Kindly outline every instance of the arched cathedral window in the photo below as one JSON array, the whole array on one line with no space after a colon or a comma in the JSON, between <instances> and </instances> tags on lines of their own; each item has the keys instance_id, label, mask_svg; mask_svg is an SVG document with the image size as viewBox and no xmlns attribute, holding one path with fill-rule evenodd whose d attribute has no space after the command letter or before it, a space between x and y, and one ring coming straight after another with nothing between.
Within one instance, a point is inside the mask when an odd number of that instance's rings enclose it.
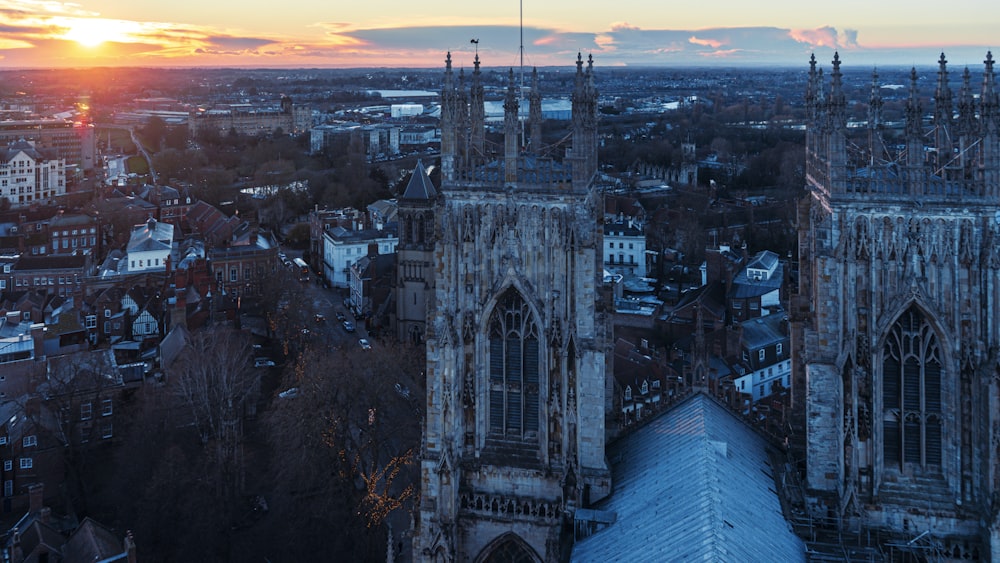
<instances>
[{"instance_id":1,"label":"arched cathedral window","mask_svg":"<svg viewBox=\"0 0 1000 563\"><path fill-rule=\"evenodd\" d=\"M530 441L537 440L539 423L539 343L538 328L528 306L519 293L509 289L498 302L490 318L489 329L489 432L493 437Z\"/></svg>"},{"instance_id":2,"label":"arched cathedral window","mask_svg":"<svg viewBox=\"0 0 1000 563\"><path fill-rule=\"evenodd\" d=\"M936 335L924 315L915 307L911 307L897 321L888 334L883 350L882 374L884 459L886 467L927 469L940 468L942 458L941 353Z\"/></svg>"}]
</instances>

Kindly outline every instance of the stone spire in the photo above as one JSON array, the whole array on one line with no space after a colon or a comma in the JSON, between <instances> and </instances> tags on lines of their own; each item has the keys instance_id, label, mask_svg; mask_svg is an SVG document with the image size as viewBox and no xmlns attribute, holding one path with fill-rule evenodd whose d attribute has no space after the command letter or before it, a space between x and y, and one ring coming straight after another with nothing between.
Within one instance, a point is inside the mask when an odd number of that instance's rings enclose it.
<instances>
[{"instance_id":1,"label":"stone spire","mask_svg":"<svg viewBox=\"0 0 1000 563\"><path fill-rule=\"evenodd\" d=\"M922 115L923 112L919 94L917 73L915 67L911 67L909 95L905 109L905 134L907 149L907 164L912 167L919 167L923 165Z\"/></svg>"},{"instance_id":2,"label":"stone spire","mask_svg":"<svg viewBox=\"0 0 1000 563\"><path fill-rule=\"evenodd\" d=\"M531 91L529 95L530 151L535 154L539 154L539 151L542 145L542 111L537 68L532 68Z\"/></svg>"},{"instance_id":3,"label":"stone spire","mask_svg":"<svg viewBox=\"0 0 1000 563\"><path fill-rule=\"evenodd\" d=\"M988 195L995 196L1000 195L1000 135L998 131L1000 116L1000 102L995 88L994 63L992 53L988 52L984 64L983 84L980 99L980 129L982 137L981 163L983 167L985 187Z\"/></svg>"},{"instance_id":4,"label":"stone spire","mask_svg":"<svg viewBox=\"0 0 1000 563\"><path fill-rule=\"evenodd\" d=\"M835 130L841 130L846 129L846 101L842 84L842 74L840 68L839 52L835 52L832 64L830 96L828 102L828 108L831 128Z\"/></svg>"},{"instance_id":5,"label":"stone spire","mask_svg":"<svg viewBox=\"0 0 1000 563\"><path fill-rule=\"evenodd\" d=\"M505 183L509 184L517 182L517 175L519 144L519 103L516 90L513 69L509 69L507 92L504 101L504 113Z\"/></svg>"},{"instance_id":6,"label":"stone spire","mask_svg":"<svg viewBox=\"0 0 1000 563\"><path fill-rule=\"evenodd\" d=\"M962 75L962 85L959 91L957 103L958 116L956 126L958 149L959 167L969 175L971 166L975 162L975 158L970 153L973 145L977 142L975 138L977 131L976 108L971 86L971 74L967 66Z\"/></svg>"},{"instance_id":7,"label":"stone spire","mask_svg":"<svg viewBox=\"0 0 1000 563\"><path fill-rule=\"evenodd\" d=\"M470 105L469 110L471 133L471 146L470 150L475 159L480 159L484 156L485 132L485 119L484 88L482 83L480 67L480 60L477 52L474 61L474 69L472 75L472 83L470 91Z\"/></svg>"},{"instance_id":8,"label":"stone spire","mask_svg":"<svg viewBox=\"0 0 1000 563\"><path fill-rule=\"evenodd\" d=\"M441 147L442 177L450 180L454 178L454 167L456 151L456 98L451 54L449 50L446 57L446 65L441 94Z\"/></svg>"},{"instance_id":9,"label":"stone spire","mask_svg":"<svg viewBox=\"0 0 1000 563\"><path fill-rule=\"evenodd\" d=\"M994 61L991 52L988 52L984 64L984 69L983 80L980 99L980 105L981 126L984 133L991 132L995 132L997 128L997 119L1000 112L1000 102L995 88L994 65Z\"/></svg>"},{"instance_id":10,"label":"stone spire","mask_svg":"<svg viewBox=\"0 0 1000 563\"><path fill-rule=\"evenodd\" d=\"M461 170L467 169L469 165L470 155L470 126L469 99L466 91L465 84L464 67L459 72L458 82L455 99L456 107L456 166Z\"/></svg>"},{"instance_id":11,"label":"stone spire","mask_svg":"<svg viewBox=\"0 0 1000 563\"><path fill-rule=\"evenodd\" d=\"M871 164L874 164L875 159L882 157L884 150L881 134L883 115L882 117L883 102L877 69L873 69L868 112L869 144L869 149L871 152Z\"/></svg>"},{"instance_id":12,"label":"stone spire","mask_svg":"<svg viewBox=\"0 0 1000 563\"><path fill-rule=\"evenodd\" d=\"M582 189L587 186L596 170L597 99L597 93L594 85L593 70L593 58L589 55L586 71L584 71L582 57L578 52L577 67L572 103L573 141L572 145L573 157L573 181Z\"/></svg>"},{"instance_id":13,"label":"stone spire","mask_svg":"<svg viewBox=\"0 0 1000 563\"><path fill-rule=\"evenodd\" d=\"M953 149L952 133L953 125L953 118L952 95L948 82L947 61L942 51L939 61L938 77L934 100L935 105L934 122L935 128L934 132L935 148L937 152L937 167L947 166L952 157Z\"/></svg>"}]
</instances>

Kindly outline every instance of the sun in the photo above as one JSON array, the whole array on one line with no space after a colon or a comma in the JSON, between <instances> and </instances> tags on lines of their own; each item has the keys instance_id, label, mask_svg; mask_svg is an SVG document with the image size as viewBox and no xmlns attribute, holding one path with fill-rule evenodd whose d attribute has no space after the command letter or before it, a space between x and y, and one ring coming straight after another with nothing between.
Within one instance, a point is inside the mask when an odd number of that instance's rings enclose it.
<instances>
[{"instance_id":1,"label":"sun","mask_svg":"<svg viewBox=\"0 0 1000 563\"><path fill-rule=\"evenodd\" d=\"M67 23L67 29L62 36L63 39L75 41L82 46L90 48L96 47L106 42L121 42L130 40L130 34L134 31L135 23L126 21L100 18L76 18Z\"/></svg>"}]
</instances>

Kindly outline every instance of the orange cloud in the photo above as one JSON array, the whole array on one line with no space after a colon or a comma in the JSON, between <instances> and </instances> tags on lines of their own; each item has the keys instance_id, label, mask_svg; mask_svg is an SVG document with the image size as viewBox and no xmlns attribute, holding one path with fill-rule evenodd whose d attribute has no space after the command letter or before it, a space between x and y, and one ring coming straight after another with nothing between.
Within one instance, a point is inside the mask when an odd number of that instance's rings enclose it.
<instances>
[{"instance_id":1,"label":"orange cloud","mask_svg":"<svg viewBox=\"0 0 1000 563\"><path fill-rule=\"evenodd\" d=\"M793 29L788 31L789 37L798 42L807 44L813 47L840 48L844 48L857 47L857 30L850 29L846 29L841 32L829 26L813 29Z\"/></svg>"},{"instance_id":2,"label":"orange cloud","mask_svg":"<svg viewBox=\"0 0 1000 563\"><path fill-rule=\"evenodd\" d=\"M726 44L726 42L717 40L709 39L700 39L695 36L691 36L688 40L688 42L695 45L706 46L716 49Z\"/></svg>"},{"instance_id":3,"label":"orange cloud","mask_svg":"<svg viewBox=\"0 0 1000 563\"><path fill-rule=\"evenodd\" d=\"M614 32L627 31L638 31L641 29L637 26L635 26L626 22L616 22L611 25L610 31Z\"/></svg>"}]
</instances>

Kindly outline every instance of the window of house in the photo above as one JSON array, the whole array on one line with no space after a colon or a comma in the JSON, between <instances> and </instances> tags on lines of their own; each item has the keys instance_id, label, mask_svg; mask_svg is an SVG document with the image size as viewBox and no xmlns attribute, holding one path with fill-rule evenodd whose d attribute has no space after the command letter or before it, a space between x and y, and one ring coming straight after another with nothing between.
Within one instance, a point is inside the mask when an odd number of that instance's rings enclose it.
<instances>
[{"instance_id":1,"label":"window of house","mask_svg":"<svg viewBox=\"0 0 1000 563\"><path fill-rule=\"evenodd\" d=\"M776 355L780 357L782 353L782 345L781 343L777 343L775 348L776 354Z\"/></svg>"},{"instance_id":2,"label":"window of house","mask_svg":"<svg viewBox=\"0 0 1000 563\"><path fill-rule=\"evenodd\" d=\"M640 391L643 395L648 394L649 390L648 387L648 383L647 381L643 381Z\"/></svg>"},{"instance_id":3,"label":"window of house","mask_svg":"<svg viewBox=\"0 0 1000 563\"><path fill-rule=\"evenodd\" d=\"M762 362L763 361L765 360L765 349L760 349L758 352L758 360Z\"/></svg>"},{"instance_id":4,"label":"window of house","mask_svg":"<svg viewBox=\"0 0 1000 563\"><path fill-rule=\"evenodd\" d=\"M85 327L88 329L92 329L96 328L97 324L97 319L96 315L89 315L85 317L86 323Z\"/></svg>"},{"instance_id":5,"label":"window of house","mask_svg":"<svg viewBox=\"0 0 1000 563\"><path fill-rule=\"evenodd\" d=\"M629 244L628 242L628 247L630 250L634 248L634 244L630 242Z\"/></svg>"},{"instance_id":6,"label":"window of house","mask_svg":"<svg viewBox=\"0 0 1000 563\"><path fill-rule=\"evenodd\" d=\"M251 268L245 268L244 273L244 279L250 279L251 277Z\"/></svg>"},{"instance_id":7,"label":"window of house","mask_svg":"<svg viewBox=\"0 0 1000 563\"><path fill-rule=\"evenodd\" d=\"M80 413L80 420L87 420L91 419L92 415L92 402L86 402L81 404Z\"/></svg>"},{"instance_id":8,"label":"window of house","mask_svg":"<svg viewBox=\"0 0 1000 563\"><path fill-rule=\"evenodd\" d=\"M11 471L13 467L13 463L12 460L4 460L4 464L3 465L4 471Z\"/></svg>"},{"instance_id":9,"label":"window of house","mask_svg":"<svg viewBox=\"0 0 1000 563\"><path fill-rule=\"evenodd\" d=\"M490 317L489 329L488 422L489 434L502 438L529 441L537 441L540 419L540 393L539 329L526 302L516 290L510 288L497 303Z\"/></svg>"},{"instance_id":10,"label":"window of house","mask_svg":"<svg viewBox=\"0 0 1000 563\"><path fill-rule=\"evenodd\" d=\"M625 401L631 401L633 397L632 391L630 386L626 386L625 393Z\"/></svg>"},{"instance_id":11,"label":"window of house","mask_svg":"<svg viewBox=\"0 0 1000 563\"><path fill-rule=\"evenodd\" d=\"M113 424L111 420L103 420L101 427L101 435L103 439L109 439L113 437Z\"/></svg>"},{"instance_id":12,"label":"window of house","mask_svg":"<svg viewBox=\"0 0 1000 563\"><path fill-rule=\"evenodd\" d=\"M113 411L113 400L109 398L102 399L102 416L108 416L112 415Z\"/></svg>"},{"instance_id":13,"label":"window of house","mask_svg":"<svg viewBox=\"0 0 1000 563\"><path fill-rule=\"evenodd\" d=\"M235 268L231 268L230 271L230 281L233 282L237 281L237 269Z\"/></svg>"},{"instance_id":14,"label":"window of house","mask_svg":"<svg viewBox=\"0 0 1000 563\"><path fill-rule=\"evenodd\" d=\"M35 435L31 435L23 437L22 442L22 447L31 447L37 445L37 439Z\"/></svg>"},{"instance_id":15,"label":"window of house","mask_svg":"<svg viewBox=\"0 0 1000 563\"><path fill-rule=\"evenodd\" d=\"M22 313L22 320L25 321L30 321L31 319L31 315L30 311L27 311Z\"/></svg>"},{"instance_id":16,"label":"window of house","mask_svg":"<svg viewBox=\"0 0 1000 563\"><path fill-rule=\"evenodd\" d=\"M111 329L111 325L110 321L105 321L104 324L104 332L105 334L109 334Z\"/></svg>"},{"instance_id":17,"label":"window of house","mask_svg":"<svg viewBox=\"0 0 1000 563\"><path fill-rule=\"evenodd\" d=\"M20 469L31 469L33 466L33 459L30 457L21 457L20 460Z\"/></svg>"}]
</instances>

